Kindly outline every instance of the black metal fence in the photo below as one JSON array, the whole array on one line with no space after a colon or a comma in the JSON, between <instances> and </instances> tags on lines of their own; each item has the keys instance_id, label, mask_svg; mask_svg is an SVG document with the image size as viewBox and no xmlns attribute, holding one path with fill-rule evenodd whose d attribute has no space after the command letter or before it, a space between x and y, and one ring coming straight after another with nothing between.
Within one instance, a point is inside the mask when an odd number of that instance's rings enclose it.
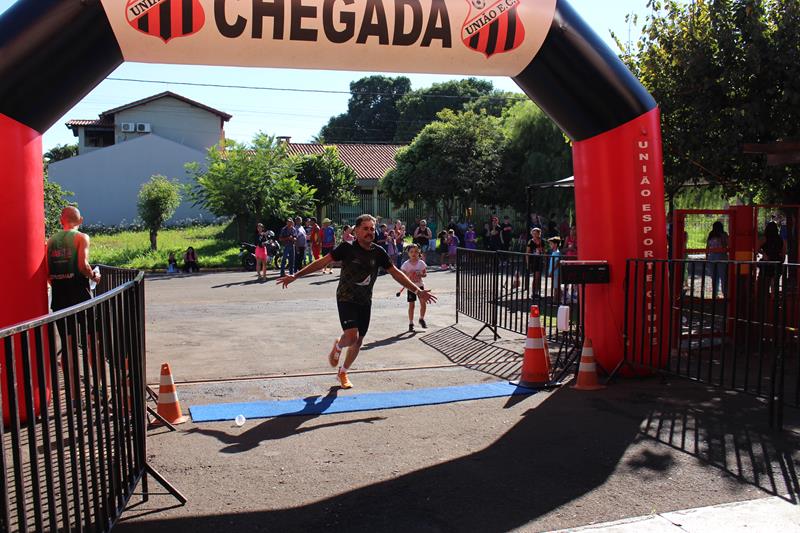
<instances>
[{"instance_id":1,"label":"black metal fence","mask_svg":"<svg viewBox=\"0 0 800 533\"><path fill-rule=\"evenodd\" d=\"M569 360L567 352L580 345L581 329L578 300L579 286L561 283L559 277L561 260L573 259L559 256L533 255L512 252L460 249L457 254L456 301L456 322L460 313L484 324L476 334L475 338L485 329L492 330L496 341L499 335L498 330L502 329L523 335L527 334L529 312L532 304L539 307L543 327L548 338L558 352L554 364L557 369L561 363ZM562 306L569 306L569 323L558 325L557 320L558 309Z\"/></svg>"},{"instance_id":2,"label":"black metal fence","mask_svg":"<svg viewBox=\"0 0 800 533\"><path fill-rule=\"evenodd\" d=\"M3 420L0 425L0 531L109 530L120 516L135 488L148 470L146 459L144 296L143 273L101 266L102 279L95 298L82 304L23 324L0 330L0 364L3 390L2 401Z\"/></svg>"},{"instance_id":3,"label":"black metal fence","mask_svg":"<svg viewBox=\"0 0 800 533\"><path fill-rule=\"evenodd\" d=\"M753 394L766 400L771 424L782 425L784 405L800 406L800 295L797 290L800 265L763 262L750 262L683 260L660 261L648 260L629 260L626 269L625 362L634 368L659 371L687 378L725 389Z\"/></svg>"}]
</instances>

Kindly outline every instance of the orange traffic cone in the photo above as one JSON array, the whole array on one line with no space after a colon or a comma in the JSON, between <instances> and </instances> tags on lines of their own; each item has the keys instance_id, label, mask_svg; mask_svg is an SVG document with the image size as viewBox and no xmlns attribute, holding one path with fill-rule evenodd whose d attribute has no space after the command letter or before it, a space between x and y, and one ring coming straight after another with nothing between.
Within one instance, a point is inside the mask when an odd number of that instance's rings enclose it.
<instances>
[{"instance_id":1,"label":"orange traffic cone","mask_svg":"<svg viewBox=\"0 0 800 533\"><path fill-rule=\"evenodd\" d=\"M587 338L584 343L582 351L576 383L572 388L578 390L582 390L591 391L605 388L605 386L599 384L598 379L595 359L593 353L592 340Z\"/></svg>"},{"instance_id":2,"label":"orange traffic cone","mask_svg":"<svg viewBox=\"0 0 800 533\"><path fill-rule=\"evenodd\" d=\"M527 337L525 346L521 377L519 381L510 382L515 385L528 388L540 388L548 385L550 381L550 360L544 335L544 329L541 324L538 306L532 306L529 317Z\"/></svg>"},{"instance_id":3,"label":"orange traffic cone","mask_svg":"<svg viewBox=\"0 0 800 533\"><path fill-rule=\"evenodd\" d=\"M158 397L157 413L161 416L172 425L184 423L188 420L188 417L183 415L181 409L170 367L168 363L163 363L161 367L159 392ZM157 425L158 421L153 424Z\"/></svg>"}]
</instances>

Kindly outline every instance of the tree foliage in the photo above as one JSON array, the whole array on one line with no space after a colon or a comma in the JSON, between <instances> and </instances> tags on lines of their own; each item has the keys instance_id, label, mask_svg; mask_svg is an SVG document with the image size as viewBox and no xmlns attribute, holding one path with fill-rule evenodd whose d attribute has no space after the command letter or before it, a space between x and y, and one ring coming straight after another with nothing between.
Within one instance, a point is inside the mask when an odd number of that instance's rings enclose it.
<instances>
[{"instance_id":1,"label":"tree foliage","mask_svg":"<svg viewBox=\"0 0 800 533\"><path fill-rule=\"evenodd\" d=\"M329 143L353 142L368 143L387 143L394 139L399 117L397 102L412 88L409 78L402 76L392 78L378 75L374 75L351 82L350 86L351 94L348 105L348 111L330 119L327 125L322 128L318 137L322 141Z\"/></svg>"},{"instance_id":2,"label":"tree foliage","mask_svg":"<svg viewBox=\"0 0 800 533\"><path fill-rule=\"evenodd\" d=\"M340 160L336 147L325 147L324 152L320 154L303 155L296 158L295 167L299 182L315 189L314 198L314 205L317 219L321 221L322 208L326 205L336 202L353 204L357 201L354 191L357 186L357 173Z\"/></svg>"},{"instance_id":3,"label":"tree foliage","mask_svg":"<svg viewBox=\"0 0 800 533\"><path fill-rule=\"evenodd\" d=\"M571 147L561 131L543 111L531 101L524 101L516 104L504 114L502 123L507 142L503 160L503 169L497 180L495 203L512 207L519 212L527 212L527 187L534 184L553 181L565 178L572 174ZM573 203L560 191L536 190L533 199L535 208L544 212L549 212L555 209L562 213L567 206L563 203Z\"/></svg>"},{"instance_id":4,"label":"tree foliage","mask_svg":"<svg viewBox=\"0 0 800 533\"><path fill-rule=\"evenodd\" d=\"M398 102L399 120L394 138L395 143L408 143L427 125L435 120L439 112L445 109L460 111L464 109L465 105L477 98L493 94L494 90L491 82L474 78L455 80L434 84L429 87L409 92Z\"/></svg>"},{"instance_id":5,"label":"tree foliage","mask_svg":"<svg viewBox=\"0 0 800 533\"><path fill-rule=\"evenodd\" d=\"M742 144L800 139L800 0L699 0L689 3L672 0L650 0L652 11L645 21L640 41L623 58L656 99L662 110L667 197L673 197L682 187L702 180L721 185L728 191L766 200L800 201L800 165L767 166L765 157L743 154Z\"/></svg>"},{"instance_id":6,"label":"tree foliage","mask_svg":"<svg viewBox=\"0 0 800 533\"><path fill-rule=\"evenodd\" d=\"M48 168L49 164L72 157L77 156L78 154L78 143L73 144L63 144L65 145L58 144L43 154L43 161L45 170Z\"/></svg>"},{"instance_id":7,"label":"tree foliage","mask_svg":"<svg viewBox=\"0 0 800 533\"><path fill-rule=\"evenodd\" d=\"M196 205L202 206L218 216L232 216L236 221L239 240L246 240L249 229L256 220L280 220L290 216L310 214L313 207L315 189L298 181L293 162L287 154L284 145L273 137L259 133L249 145L226 140L221 147L214 146L208 149L204 167L195 162L186 165L187 173L196 181L189 194Z\"/></svg>"},{"instance_id":8,"label":"tree foliage","mask_svg":"<svg viewBox=\"0 0 800 533\"><path fill-rule=\"evenodd\" d=\"M495 181L501 169L505 139L497 118L471 111L459 113L446 109L439 113L438 120L429 124L420 132L409 146L399 150L396 156L397 167L386 174L381 184L382 189L394 201L400 203L412 200L423 200L431 203L440 202L443 210L443 220L448 220L454 213L455 199L467 202L477 200L491 203L495 193Z\"/></svg>"},{"instance_id":9,"label":"tree foliage","mask_svg":"<svg viewBox=\"0 0 800 533\"><path fill-rule=\"evenodd\" d=\"M60 214L64 207L75 204L67 199L75 194L64 190L59 184L49 180L46 171L44 174L44 202L45 224L45 234L49 237L61 229L60 218Z\"/></svg>"},{"instance_id":10,"label":"tree foliage","mask_svg":"<svg viewBox=\"0 0 800 533\"><path fill-rule=\"evenodd\" d=\"M157 238L158 232L166 221L172 216L181 202L180 185L161 175L153 175L147 183L143 184L139 191L137 205L138 213L144 224L145 228L149 230L150 244L151 250L157 250Z\"/></svg>"}]
</instances>

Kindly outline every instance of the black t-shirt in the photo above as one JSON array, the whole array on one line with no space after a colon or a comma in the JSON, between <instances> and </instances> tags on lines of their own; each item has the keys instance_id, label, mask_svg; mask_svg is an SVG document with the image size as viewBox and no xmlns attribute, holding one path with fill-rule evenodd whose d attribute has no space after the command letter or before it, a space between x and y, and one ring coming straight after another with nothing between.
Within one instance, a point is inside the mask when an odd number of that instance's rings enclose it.
<instances>
[{"instance_id":1,"label":"black t-shirt","mask_svg":"<svg viewBox=\"0 0 800 533\"><path fill-rule=\"evenodd\" d=\"M256 246L262 247L266 248L268 238L266 233L261 233L256 235L255 242Z\"/></svg>"},{"instance_id":2,"label":"black t-shirt","mask_svg":"<svg viewBox=\"0 0 800 533\"><path fill-rule=\"evenodd\" d=\"M342 262L342 266L339 284L337 290L337 301L354 303L362 305L371 305L373 287L376 281L379 268L389 269L391 261L387 253L383 248L372 243L370 249L366 250L356 242L351 243L342 243L331 252L333 259Z\"/></svg>"}]
</instances>

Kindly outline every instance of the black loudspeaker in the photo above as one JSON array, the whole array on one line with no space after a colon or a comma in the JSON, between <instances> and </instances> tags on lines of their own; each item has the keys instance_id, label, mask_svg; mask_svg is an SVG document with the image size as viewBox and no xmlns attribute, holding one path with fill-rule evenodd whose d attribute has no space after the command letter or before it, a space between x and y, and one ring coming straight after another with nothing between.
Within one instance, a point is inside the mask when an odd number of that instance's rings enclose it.
<instances>
[{"instance_id":1,"label":"black loudspeaker","mask_svg":"<svg viewBox=\"0 0 800 533\"><path fill-rule=\"evenodd\" d=\"M610 282L610 269L607 261L560 261L561 283L570 284L606 284Z\"/></svg>"}]
</instances>

